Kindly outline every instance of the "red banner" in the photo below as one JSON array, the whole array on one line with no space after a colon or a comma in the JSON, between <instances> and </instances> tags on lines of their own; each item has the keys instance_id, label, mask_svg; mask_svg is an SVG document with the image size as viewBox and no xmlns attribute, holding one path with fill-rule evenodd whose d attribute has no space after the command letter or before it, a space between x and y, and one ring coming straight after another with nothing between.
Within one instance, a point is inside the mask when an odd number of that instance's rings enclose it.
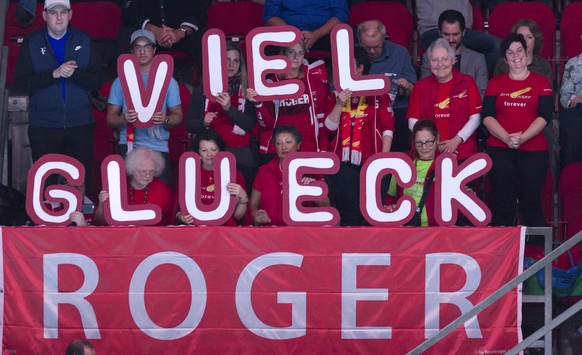
<instances>
[{"instance_id":1,"label":"red banner","mask_svg":"<svg viewBox=\"0 0 582 355\"><path fill-rule=\"evenodd\" d=\"M37 227L33 228L2 228L2 292L0 298L3 308L2 347L6 353L63 353L68 342L77 338L88 338L100 353L292 353L308 351L314 353L406 353L516 276L521 271L524 234L521 228L238 228L130 227L108 228L86 227ZM517 344L520 338L520 292L514 290L430 349L427 354L458 353L501 353Z\"/></svg>"}]
</instances>

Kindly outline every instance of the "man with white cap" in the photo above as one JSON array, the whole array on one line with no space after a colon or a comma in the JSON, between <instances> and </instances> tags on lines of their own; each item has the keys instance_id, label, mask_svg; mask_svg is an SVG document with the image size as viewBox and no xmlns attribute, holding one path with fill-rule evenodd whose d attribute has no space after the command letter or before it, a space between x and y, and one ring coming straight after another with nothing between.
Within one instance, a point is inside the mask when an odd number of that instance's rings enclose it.
<instances>
[{"instance_id":1,"label":"man with white cap","mask_svg":"<svg viewBox=\"0 0 582 355\"><path fill-rule=\"evenodd\" d=\"M153 126L146 128L137 128L132 125L138 117L136 110L128 110L121 87L120 79L116 78L113 83L108 101L107 116L107 122L110 127L120 130L119 153L124 157L133 148L144 147L162 153L166 161L165 169L160 178L173 187L170 165L168 159L169 145L168 147L169 133L168 128L176 127L181 123L183 115L182 111L178 85L176 80L172 78L169 85L161 112L154 113L152 117ZM150 30L140 29L132 33L130 41L131 53L137 57L144 84L148 84L148 75L156 50L156 40L154 35Z\"/></svg>"},{"instance_id":2,"label":"man with white cap","mask_svg":"<svg viewBox=\"0 0 582 355\"><path fill-rule=\"evenodd\" d=\"M87 189L92 167L94 119L92 113L91 92L100 89L103 82L103 75L98 54L92 49L90 36L68 24L72 16L69 0L45 0L43 18L46 22L46 27L31 33L24 41L19 52L15 73L15 82L17 90L29 93L29 125L28 134L34 162L45 154L54 153L68 155L78 160L84 165L86 172L85 182ZM57 182L50 180L49 185Z\"/></svg>"}]
</instances>

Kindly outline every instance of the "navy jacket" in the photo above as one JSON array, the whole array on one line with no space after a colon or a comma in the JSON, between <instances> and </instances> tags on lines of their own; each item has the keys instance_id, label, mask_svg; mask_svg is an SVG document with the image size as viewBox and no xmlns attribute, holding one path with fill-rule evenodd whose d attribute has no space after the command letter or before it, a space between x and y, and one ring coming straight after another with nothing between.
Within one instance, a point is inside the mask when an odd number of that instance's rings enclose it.
<instances>
[{"instance_id":1,"label":"navy jacket","mask_svg":"<svg viewBox=\"0 0 582 355\"><path fill-rule=\"evenodd\" d=\"M78 66L73 75L67 79L54 79L52 73L59 65L52 50L48 37L48 32L46 27L30 34L25 40L20 49L15 74L15 84L18 89L29 94L29 125L38 127L57 128L67 128L93 124L94 120L92 115L91 92L99 90L103 82L103 75L98 54L92 49L90 37L85 33L69 25L69 37L66 43L64 61L75 60ZM66 87L66 99L62 100L62 80L64 80Z\"/></svg>"}]
</instances>

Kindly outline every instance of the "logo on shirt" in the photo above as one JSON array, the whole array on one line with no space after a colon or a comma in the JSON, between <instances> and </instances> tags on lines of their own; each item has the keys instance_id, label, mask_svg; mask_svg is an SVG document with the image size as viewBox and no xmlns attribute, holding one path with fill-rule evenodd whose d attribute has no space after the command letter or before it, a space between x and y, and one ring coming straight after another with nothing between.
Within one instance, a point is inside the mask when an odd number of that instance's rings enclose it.
<instances>
[{"instance_id":1,"label":"logo on shirt","mask_svg":"<svg viewBox=\"0 0 582 355\"><path fill-rule=\"evenodd\" d=\"M45 47L41 47L40 50L42 55L45 55L47 50L47 48Z\"/></svg>"},{"instance_id":2,"label":"logo on shirt","mask_svg":"<svg viewBox=\"0 0 582 355\"><path fill-rule=\"evenodd\" d=\"M437 104L437 105L439 108L440 109L445 109L450 103L450 97L447 97L446 99Z\"/></svg>"},{"instance_id":3,"label":"logo on shirt","mask_svg":"<svg viewBox=\"0 0 582 355\"><path fill-rule=\"evenodd\" d=\"M523 94L528 92L532 90L532 88L530 87L528 87L511 93L510 94L509 96L514 99L517 98Z\"/></svg>"},{"instance_id":4,"label":"logo on shirt","mask_svg":"<svg viewBox=\"0 0 582 355\"><path fill-rule=\"evenodd\" d=\"M77 51L81 49L83 47L81 46L76 46L74 50L75 51Z\"/></svg>"},{"instance_id":5,"label":"logo on shirt","mask_svg":"<svg viewBox=\"0 0 582 355\"><path fill-rule=\"evenodd\" d=\"M456 97L461 98L466 97L467 93L467 90L466 90L462 91L462 92L457 95L459 96L453 96Z\"/></svg>"}]
</instances>

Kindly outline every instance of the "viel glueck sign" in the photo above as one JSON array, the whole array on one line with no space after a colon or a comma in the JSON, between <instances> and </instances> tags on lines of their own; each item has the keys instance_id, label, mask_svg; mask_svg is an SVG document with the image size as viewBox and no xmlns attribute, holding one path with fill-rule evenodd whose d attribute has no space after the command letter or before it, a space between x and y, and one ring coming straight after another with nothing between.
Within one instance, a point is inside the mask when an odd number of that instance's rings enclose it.
<instances>
[{"instance_id":1,"label":"viel glueck sign","mask_svg":"<svg viewBox=\"0 0 582 355\"><path fill-rule=\"evenodd\" d=\"M299 201L320 199L328 193L324 182L303 186L298 182L303 174L333 174L340 168L337 156L327 152L290 154L283 162L284 217L290 228L233 228L219 227L232 213L235 202L225 189L235 175L235 158L229 153L219 153L215 163L216 193L212 206L200 202L200 156L189 151L180 158L178 203L181 210L190 213L201 227L139 227L156 224L161 214L156 205L128 205L124 160L114 155L102 161L102 180L111 197L104 205L107 222L117 227L87 227L65 228L70 213L81 208L81 195L75 187L84 181L84 169L78 161L61 155L47 155L36 162L28 174L27 211L34 222L46 227L2 229L2 351L9 353L61 353L73 338L89 338L100 353L163 353L179 351L186 353L283 353L312 351L318 353L406 353L520 273L524 235L522 228L452 228L460 211L477 226L486 226L492 216L485 203L464 190L464 185L489 171L492 161L484 154L478 154L459 165L454 155L443 154L437 158L435 217L441 228L398 228L410 219L416 206L411 198L402 197L391 214L381 207L380 180L390 173L403 188L413 184L417 176L411 159L400 153L380 153L369 159L362 168L360 209L372 228L335 228L339 217L335 208L304 207ZM503 352L520 341L520 292L514 290L437 344L429 353L480 353ZM296 97L301 91L301 83L290 80L273 85L265 80L266 74L285 70L289 63L284 56L265 57L264 46L297 43L301 33L291 26L256 28L246 37L250 85L258 91L261 100ZM145 90L135 73L136 64L130 56L121 56L118 61L124 94L143 118L158 106L174 66L169 57L159 56ZM353 37L350 27L339 24L332 32L334 81L338 88L350 88L359 95L372 95L389 90L384 76L354 77L352 53ZM219 30L209 30L204 37L204 87L209 98L226 87L224 36ZM61 174L69 183L44 189L44 181L52 174ZM63 204L63 210L56 212L45 208L45 199Z\"/></svg>"}]
</instances>

